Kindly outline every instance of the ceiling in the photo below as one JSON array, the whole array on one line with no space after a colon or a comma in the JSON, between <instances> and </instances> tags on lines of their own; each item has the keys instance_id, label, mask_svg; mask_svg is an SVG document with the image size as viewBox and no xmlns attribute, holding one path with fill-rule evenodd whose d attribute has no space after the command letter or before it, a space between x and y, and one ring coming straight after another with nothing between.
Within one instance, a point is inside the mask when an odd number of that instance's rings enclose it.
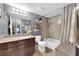
<instances>
[{"instance_id":1,"label":"ceiling","mask_svg":"<svg viewBox=\"0 0 79 59\"><path fill-rule=\"evenodd\" d=\"M48 18L53 16L54 15L58 13L60 13L62 7L66 6L68 4L66 3L8 3L10 4L6 3L9 5L22 9L33 13L36 14L43 16L48 17ZM58 11L57 12L57 10L58 10Z\"/></svg>"}]
</instances>

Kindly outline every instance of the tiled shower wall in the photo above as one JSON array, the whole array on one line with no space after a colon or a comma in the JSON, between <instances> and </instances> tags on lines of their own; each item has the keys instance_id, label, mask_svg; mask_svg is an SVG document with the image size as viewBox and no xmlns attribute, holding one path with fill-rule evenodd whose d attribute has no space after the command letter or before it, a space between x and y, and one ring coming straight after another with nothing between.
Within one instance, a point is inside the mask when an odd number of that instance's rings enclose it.
<instances>
[{"instance_id":1,"label":"tiled shower wall","mask_svg":"<svg viewBox=\"0 0 79 59\"><path fill-rule=\"evenodd\" d=\"M62 19L61 21L61 15L60 15L53 17L49 18L48 25L49 23L49 31L48 29L49 33L49 37L55 39L59 39L61 35L61 28L62 24L61 26Z\"/></svg>"}]
</instances>

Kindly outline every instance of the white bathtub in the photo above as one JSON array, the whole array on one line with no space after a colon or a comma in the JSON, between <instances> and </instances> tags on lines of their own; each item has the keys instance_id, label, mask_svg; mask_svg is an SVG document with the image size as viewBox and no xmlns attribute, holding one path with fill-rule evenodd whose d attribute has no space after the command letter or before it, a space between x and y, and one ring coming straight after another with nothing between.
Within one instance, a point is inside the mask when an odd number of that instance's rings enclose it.
<instances>
[{"instance_id":1,"label":"white bathtub","mask_svg":"<svg viewBox=\"0 0 79 59\"><path fill-rule=\"evenodd\" d=\"M46 43L46 47L55 51L55 49L62 43L60 41L55 39L48 38L44 40Z\"/></svg>"}]
</instances>

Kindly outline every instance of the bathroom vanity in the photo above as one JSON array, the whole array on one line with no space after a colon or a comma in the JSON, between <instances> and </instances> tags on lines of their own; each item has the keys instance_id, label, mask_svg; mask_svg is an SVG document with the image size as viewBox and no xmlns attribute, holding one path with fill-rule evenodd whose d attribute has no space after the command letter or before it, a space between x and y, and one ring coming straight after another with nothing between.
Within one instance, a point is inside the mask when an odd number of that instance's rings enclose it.
<instances>
[{"instance_id":1,"label":"bathroom vanity","mask_svg":"<svg viewBox=\"0 0 79 59\"><path fill-rule=\"evenodd\" d=\"M33 36L15 36L11 37L5 37L1 39L0 40L0 56L32 56L34 54L35 50L35 37Z\"/></svg>"}]
</instances>

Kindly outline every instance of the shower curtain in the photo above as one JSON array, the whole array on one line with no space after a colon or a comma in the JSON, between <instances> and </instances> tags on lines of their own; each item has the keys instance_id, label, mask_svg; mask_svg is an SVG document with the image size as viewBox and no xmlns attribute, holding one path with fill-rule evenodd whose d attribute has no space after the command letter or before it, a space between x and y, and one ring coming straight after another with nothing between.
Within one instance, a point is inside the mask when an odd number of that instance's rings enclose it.
<instances>
[{"instance_id":1,"label":"shower curtain","mask_svg":"<svg viewBox=\"0 0 79 59\"><path fill-rule=\"evenodd\" d=\"M70 4L66 6L62 9L62 20L63 18L62 22L63 20L62 25L62 35L61 42L65 43L69 41L70 43L72 41L73 42L75 35L75 31L77 26L76 25L76 18L74 14L73 16L74 12L73 11L76 6L76 5L77 4L74 3Z\"/></svg>"}]
</instances>

